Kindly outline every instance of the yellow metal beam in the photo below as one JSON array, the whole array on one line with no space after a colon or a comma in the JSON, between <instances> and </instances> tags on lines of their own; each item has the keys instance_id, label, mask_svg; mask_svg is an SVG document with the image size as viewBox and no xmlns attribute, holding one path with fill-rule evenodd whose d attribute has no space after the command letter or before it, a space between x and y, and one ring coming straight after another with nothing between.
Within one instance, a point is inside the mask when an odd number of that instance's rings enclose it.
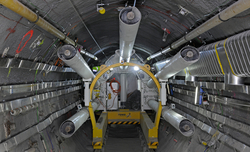
<instances>
[{"instance_id":1,"label":"yellow metal beam","mask_svg":"<svg viewBox=\"0 0 250 152\"><path fill-rule=\"evenodd\" d=\"M108 114L108 120L129 120L127 119L132 120L140 120L140 111L126 111L121 110L117 111L109 111Z\"/></svg>"}]
</instances>

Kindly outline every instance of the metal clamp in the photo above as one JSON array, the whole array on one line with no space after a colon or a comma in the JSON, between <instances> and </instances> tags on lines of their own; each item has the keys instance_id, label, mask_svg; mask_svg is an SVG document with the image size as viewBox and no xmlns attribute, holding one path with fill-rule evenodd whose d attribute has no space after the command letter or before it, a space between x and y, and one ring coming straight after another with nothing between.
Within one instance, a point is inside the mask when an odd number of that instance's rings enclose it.
<instances>
[{"instance_id":1,"label":"metal clamp","mask_svg":"<svg viewBox=\"0 0 250 152\"><path fill-rule=\"evenodd\" d=\"M37 17L36 21L32 22L31 20L30 22L35 24L36 23L37 23L40 17L38 13L37 14L36 13Z\"/></svg>"},{"instance_id":2,"label":"metal clamp","mask_svg":"<svg viewBox=\"0 0 250 152\"><path fill-rule=\"evenodd\" d=\"M218 17L220 21L225 22L229 20L230 19L225 20L221 19L220 15L219 13Z\"/></svg>"}]
</instances>

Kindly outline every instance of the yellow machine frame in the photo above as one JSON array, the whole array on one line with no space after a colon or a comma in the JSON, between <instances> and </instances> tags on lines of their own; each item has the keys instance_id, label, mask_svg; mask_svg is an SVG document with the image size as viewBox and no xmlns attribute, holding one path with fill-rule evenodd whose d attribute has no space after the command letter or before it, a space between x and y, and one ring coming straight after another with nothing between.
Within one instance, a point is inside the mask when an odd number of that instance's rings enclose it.
<instances>
[{"instance_id":1,"label":"yellow machine frame","mask_svg":"<svg viewBox=\"0 0 250 152\"><path fill-rule=\"evenodd\" d=\"M92 104L89 104L89 112L92 124L93 132L93 148L96 149L102 149L103 143L103 139L105 135L107 124L141 124L142 129L147 142L150 149L156 149L158 145L158 127L159 125L162 108L161 102L159 100L159 108L156 115L155 122L153 123L146 113L146 112L137 111L133 111L126 109L121 109L118 111L103 112L100 117L102 117L100 122L99 123L100 118L99 118L97 123L96 121L93 109L92 108ZM134 63L118 63L108 66L102 65L100 69L102 69L101 70L97 75L91 84L90 89L90 101L92 98L92 92L97 81L102 75L112 68L123 66L136 66L138 67L150 76L155 83L158 89L159 95L160 93L160 89L161 87L158 81L155 77L149 70L150 70L150 66L146 64L146 65L142 66Z\"/></svg>"}]
</instances>

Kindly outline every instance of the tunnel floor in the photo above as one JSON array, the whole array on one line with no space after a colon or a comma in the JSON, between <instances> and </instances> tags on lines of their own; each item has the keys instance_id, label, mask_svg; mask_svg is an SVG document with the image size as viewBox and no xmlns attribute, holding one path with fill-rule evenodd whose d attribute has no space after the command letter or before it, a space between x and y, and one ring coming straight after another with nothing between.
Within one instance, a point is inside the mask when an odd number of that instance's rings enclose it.
<instances>
[{"instance_id":1,"label":"tunnel floor","mask_svg":"<svg viewBox=\"0 0 250 152\"><path fill-rule=\"evenodd\" d=\"M138 129L139 125L112 125L108 127L108 137L106 141L105 150L105 152L142 152L143 150L143 148L141 146L141 141L139 137L139 134Z\"/></svg>"}]
</instances>

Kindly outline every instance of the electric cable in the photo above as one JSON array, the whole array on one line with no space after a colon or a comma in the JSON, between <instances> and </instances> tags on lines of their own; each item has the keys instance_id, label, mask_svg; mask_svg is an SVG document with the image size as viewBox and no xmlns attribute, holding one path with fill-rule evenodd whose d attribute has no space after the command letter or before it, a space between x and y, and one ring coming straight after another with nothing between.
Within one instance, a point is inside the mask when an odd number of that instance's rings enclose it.
<instances>
[{"instance_id":1,"label":"electric cable","mask_svg":"<svg viewBox=\"0 0 250 152\"><path fill-rule=\"evenodd\" d=\"M48 137L50 141L52 148L53 151L54 149L54 147L49 134L47 130L48 129L45 129Z\"/></svg>"},{"instance_id":2,"label":"electric cable","mask_svg":"<svg viewBox=\"0 0 250 152\"><path fill-rule=\"evenodd\" d=\"M60 24L52 19L47 13L47 12L44 11L38 7L29 0L25 0L28 2L34 7L38 10L46 14L47 14L47 15L43 17L43 18L47 16L48 16L49 20L58 25L63 29L64 32L65 30L65 28Z\"/></svg>"},{"instance_id":3,"label":"electric cable","mask_svg":"<svg viewBox=\"0 0 250 152\"><path fill-rule=\"evenodd\" d=\"M195 24L201 20L202 20L206 17L211 15L220 9L220 7L224 5L228 2L232 0L227 0L224 2L220 4L222 5L220 5L213 10L209 13L205 15L202 15L204 16L200 18L195 21L195 22L191 27L192 29L195 25Z\"/></svg>"},{"instance_id":4,"label":"electric cable","mask_svg":"<svg viewBox=\"0 0 250 152\"><path fill-rule=\"evenodd\" d=\"M116 95L113 100L112 106L106 109L111 109L114 105L115 98L119 95L117 94L120 93L121 89L121 85L120 84L117 80L113 79L112 79L109 86L110 86L111 89L114 95L115 93ZM119 87L119 89L117 90L113 89L112 83L114 82L118 83Z\"/></svg>"},{"instance_id":5,"label":"electric cable","mask_svg":"<svg viewBox=\"0 0 250 152\"><path fill-rule=\"evenodd\" d=\"M55 42L54 40L54 43L51 44L49 48L45 53L42 58L41 61L42 62L45 57L50 49L51 49L53 45L57 43L59 40L58 38Z\"/></svg>"},{"instance_id":6,"label":"electric cable","mask_svg":"<svg viewBox=\"0 0 250 152\"><path fill-rule=\"evenodd\" d=\"M147 8L160 13L168 17L172 20L178 24L182 26L188 30L190 30L188 27L176 20L169 15L159 10L158 10L146 5L143 5L143 7Z\"/></svg>"},{"instance_id":7,"label":"electric cable","mask_svg":"<svg viewBox=\"0 0 250 152\"><path fill-rule=\"evenodd\" d=\"M210 147L205 147L207 148L203 151L206 152L209 148Z\"/></svg>"},{"instance_id":8,"label":"electric cable","mask_svg":"<svg viewBox=\"0 0 250 152\"><path fill-rule=\"evenodd\" d=\"M45 146L47 146L44 148L48 149L48 145L47 142L44 137L43 133L41 132L40 134L42 138L45 142ZM37 122L39 123L40 122L39 119L39 115L38 106L37 109ZM37 93L37 92L36 91L36 93Z\"/></svg>"},{"instance_id":9,"label":"electric cable","mask_svg":"<svg viewBox=\"0 0 250 152\"><path fill-rule=\"evenodd\" d=\"M97 100L101 103L99 104L102 104L103 108L105 108L105 105L101 102L102 101L98 98L95 99L99 99Z\"/></svg>"},{"instance_id":10,"label":"electric cable","mask_svg":"<svg viewBox=\"0 0 250 152\"><path fill-rule=\"evenodd\" d=\"M115 98L119 95L117 93L113 100L112 106L106 109L111 109L114 105Z\"/></svg>"},{"instance_id":11,"label":"electric cable","mask_svg":"<svg viewBox=\"0 0 250 152\"><path fill-rule=\"evenodd\" d=\"M68 0L71 4L76 13L81 20L82 23L92 38L96 44L97 46L101 51L105 57L107 60L108 58L107 57L100 46L99 45L93 36L84 22L82 18L76 9L74 5L71 1L72 0Z\"/></svg>"},{"instance_id":12,"label":"electric cable","mask_svg":"<svg viewBox=\"0 0 250 152\"><path fill-rule=\"evenodd\" d=\"M113 79L112 79L110 83L110 85L112 92L117 94L120 93L121 89L121 85L120 84L117 80ZM117 90L113 89L112 83L114 82L118 83L119 87L119 89Z\"/></svg>"}]
</instances>

